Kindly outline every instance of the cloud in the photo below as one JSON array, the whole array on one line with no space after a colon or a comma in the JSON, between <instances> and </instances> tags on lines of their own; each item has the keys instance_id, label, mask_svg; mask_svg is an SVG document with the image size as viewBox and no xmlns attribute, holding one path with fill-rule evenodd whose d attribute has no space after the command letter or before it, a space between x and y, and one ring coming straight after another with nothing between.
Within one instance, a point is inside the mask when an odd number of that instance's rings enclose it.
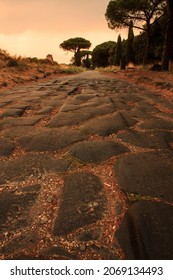
<instances>
[{"instance_id":1,"label":"cloud","mask_svg":"<svg viewBox=\"0 0 173 280\"><path fill-rule=\"evenodd\" d=\"M54 32L56 31L61 33L71 31L89 31L93 30L97 31L102 28L106 26L106 22L104 18L104 15L107 4L109 1L105 0L99 1L101 0L89 0L85 1L77 0L33 0L8 0L4 1L0 1L1 19L1 24L0 31L9 34L22 32L29 29L39 31L50 32Z\"/></svg>"}]
</instances>

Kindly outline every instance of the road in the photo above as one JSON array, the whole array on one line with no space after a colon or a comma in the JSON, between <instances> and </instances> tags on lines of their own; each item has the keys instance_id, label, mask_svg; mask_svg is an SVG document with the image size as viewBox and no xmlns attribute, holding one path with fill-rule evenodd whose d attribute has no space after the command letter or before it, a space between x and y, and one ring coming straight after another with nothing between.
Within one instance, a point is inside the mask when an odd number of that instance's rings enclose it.
<instances>
[{"instance_id":1,"label":"road","mask_svg":"<svg viewBox=\"0 0 173 280\"><path fill-rule=\"evenodd\" d=\"M113 259L172 259L173 255L173 188L173 104L160 92L152 91L116 78L101 74L95 71L88 71L80 74L63 77L59 77L41 83L20 86L0 93L0 245L0 259Z\"/></svg>"}]
</instances>

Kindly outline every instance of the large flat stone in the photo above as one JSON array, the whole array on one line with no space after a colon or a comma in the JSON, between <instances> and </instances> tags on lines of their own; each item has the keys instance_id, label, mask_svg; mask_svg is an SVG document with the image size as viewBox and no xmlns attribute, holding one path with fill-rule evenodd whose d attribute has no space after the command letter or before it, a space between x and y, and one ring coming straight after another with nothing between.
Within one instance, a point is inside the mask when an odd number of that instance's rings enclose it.
<instances>
[{"instance_id":1,"label":"large flat stone","mask_svg":"<svg viewBox=\"0 0 173 280\"><path fill-rule=\"evenodd\" d=\"M163 148L167 149L171 147L169 145L170 133L166 132L158 131L150 132L140 132L133 130L128 130L130 131L121 132L117 134L118 138L119 138L125 142L139 147L146 148Z\"/></svg>"},{"instance_id":2,"label":"large flat stone","mask_svg":"<svg viewBox=\"0 0 173 280\"><path fill-rule=\"evenodd\" d=\"M60 127L68 125L75 125L81 122L85 121L98 115L102 115L112 113L114 110L114 106L111 104L107 104L105 105L94 107L85 107L81 109L69 111L67 112L60 112L51 120L50 121L47 126L50 127Z\"/></svg>"},{"instance_id":3,"label":"large flat stone","mask_svg":"<svg viewBox=\"0 0 173 280\"><path fill-rule=\"evenodd\" d=\"M132 205L126 213L123 221L115 235L119 243L125 254L125 259L136 260L173 260L173 244L172 240L173 232L173 206L167 204L155 202L147 201L143 201L141 202L137 202Z\"/></svg>"},{"instance_id":4,"label":"large flat stone","mask_svg":"<svg viewBox=\"0 0 173 280\"><path fill-rule=\"evenodd\" d=\"M173 183L173 154L170 150L170 152L159 151L161 152L150 152L134 154L130 154L123 157L117 160L114 167L115 173L120 189L128 193L132 193L137 194L143 196L155 197L165 199L163 200L173 201L173 193L172 189Z\"/></svg>"},{"instance_id":5,"label":"large flat stone","mask_svg":"<svg viewBox=\"0 0 173 280\"><path fill-rule=\"evenodd\" d=\"M14 235L14 230L16 230L20 228L28 226L31 222L31 217L28 212L31 207L35 202L39 193L40 188L41 186L34 191L30 192L24 192L20 191L20 194L16 193L13 191L9 191L7 190L0 192L0 232L9 231L9 229L11 230Z\"/></svg>"},{"instance_id":6,"label":"large flat stone","mask_svg":"<svg viewBox=\"0 0 173 280\"><path fill-rule=\"evenodd\" d=\"M18 126L30 126L34 125L40 121L43 117L44 116L31 116L33 117L28 117L12 118L10 117L5 119L1 121L0 122L0 127Z\"/></svg>"},{"instance_id":7,"label":"large flat stone","mask_svg":"<svg viewBox=\"0 0 173 280\"><path fill-rule=\"evenodd\" d=\"M154 119L147 120L143 122L143 123L139 125L140 128L145 129L154 129L169 130L173 130L173 121L169 120L159 119L154 118Z\"/></svg>"},{"instance_id":8,"label":"large flat stone","mask_svg":"<svg viewBox=\"0 0 173 280\"><path fill-rule=\"evenodd\" d=\"M3 156L8 156L12 153L15 148L15 144L7 139L3 138L1 138L0 141L0 155Z\"/></svg>"},{"instance_id":9,"label":"large flat stone","mask_svg":"<svg viewBox=\"0 0 173 280\"><path fill-rule=\"evenodd\" d=\"M74 230L89 224L95 223L97 220L101 219L104 211L105 197L103 191L103 186L99 178L93 174L86 172L81 173L77 173L67 176L65 180L64 187L61 204L57 214L57 217L55 221L53 232L55 236L63 235L73 231Z\"/></svg>"},{"instance_id":10,"label":"large flat stone","mask_svg":"<svg viewBox=\"0 0 173 280\"><path fill-rule=\"evenodd\" d=\"M14 108L8 108L10 109L6 109L0 116L1 118L14 117L19 117L24 113L25 109L14 109L16 108L12 109Z\"/></svg>"},{"instance_id":11,"label":"large flat stone","mask_svg":"<svg viewBox=\"0 0 173 280\"><path fill-rule=\"evenodd\" d=\"M86 162L98 163L108 159L116 155L130 151L126 148L126 147L120 144L113 142L109 141L103 142L95 141L91 141L93 142L81 142L74 145L70 152L73 157L77 158L82 161L88 163Z\"/></svg>"},{"instance_id":12,"label":"large flat stone","mask_svg":"<svg viewBox=\"0 0 173 280\"><path fill-rule=\"evenodd\" d=\"M0 183L5 183L8 181L21 181L25 179L30 176L39 177L46 174L50 172L57 173L63 172L67 170L70 164L70 161L61 159L56 159L51 157L47 155L40 155L28 154L22 157L9 161L0 162Z\"/></svg>"},{"instance_id":13,"label":"large flat stone","mask_svg":"<svg viewBox=\"0 0 173 280\"><path fill-rule=\"evenodd\" d=\"M86 122L82 125L81 124L80 129L87 132L91 134L97 134L103 136L107 136L112 134L120 130L123 130L128 128L129 126L122 117L123 116L119 113L114 113L113 115L109 116L103 116L96 119L93 119Z\"/></svg>"},{"instance_id":14,"label":"large flat stone","mask_svg":"<svg viewBox=\"0 0 173 280\"><path fill-rule=\"evenodd\" d=\"M68 128L68 130L64 128L57 129L43 128L32 134L26 135L27 136L22 136L19 140L20 145L26 149L28 151L56 151L64 148L73 143L86 139L87 137L84 133L78 130Z\"/></svg>"}]
</instances>

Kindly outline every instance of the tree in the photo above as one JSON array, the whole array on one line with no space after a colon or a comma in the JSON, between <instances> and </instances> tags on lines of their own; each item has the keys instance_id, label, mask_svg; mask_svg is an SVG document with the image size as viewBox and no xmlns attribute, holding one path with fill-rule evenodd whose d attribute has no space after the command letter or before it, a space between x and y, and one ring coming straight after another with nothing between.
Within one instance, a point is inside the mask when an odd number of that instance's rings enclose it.
<instances>
[{"instance_id":1,"label":"tree","mask_svg":"<svg viewBox=\"0 0 173 280\"><path fill-rule=\"evenodd\" d=\"M169 69L169 61L171 58L171 54L173 51L173 1L171 0L166 0L167 4L167 12L168 16L167 21L167 25L165 37L164 47L163 49L162 60L161 67L162 65L162 70L164 70L164 71Z\"/></svg>"},{"instance_id":2,"label":"tree","mask_svg":"<svg viewBox=\"0 0 173 280\"><path fill-rule=\"evenodd\" d=\"M91 46L91 42L85 39L80 37L75 37L77 38L72 38L67 40L60 44L60 48L64 49L62 50L70 51L74 52L74 63L76 66L80 66L81 64L81 50L84 49L89 49Z\"/></svg>"},{"instance_id":3,"label":"tree","mask_svg":"<svg viewBox=\"0 0 173 280\"><path fill-rule=\"evenodd\" d=\"M122 55L122 46L121 35L119 35L118 38L116 48L115 56L114 65L116 65L120 66L121 65Z\"/></svg>"},{"instance_id":4,"label":"tree","mask_svg":"<svg viewBox=\"0 0 173 280\"><path fill-rule=\"evenodd\" d=\"M133 27L141 30L145 31L146 35L146 44L145 51L143 59L143 64L146 64L149 58L150 46L150 34L151 26L164 12L164 8L166 4L166 0L111 0L108 5L105 16L108 23L109 28L113 29L118 28L129 27L132 19L133 23Z\"/></svg>"},{"instance_id":5,"label":"tree","mask_svg":"<svg viewBox=\"0 0 173 280\"><path fill-rule=\"evenodd\" d=\"M133 26L133 22L131 19L128 33L127 45L126 50L126 62L128 63L132 62L130 63L135 63L135 58L134 43L134 39Z\"/></svg>"},{"instance_id":6,"label":"tree","mask_svg":"<svg viewBox=\"0 0 173 280\"><path fill-rule=\"evenodd\" d=\"M92 57L92 61L93 67L107 67L109 64L109 56L110 56L109 52L111 48L115 45L115 42L111 41L110 41L97 45L93 50Z\"/></svg>"},{"instance_id":7,"label":"tree","mask_svg":"<svg viewBox=\"0 0 173 280\"><path fill-rule=\"evenodd\" d=\"M91 66L91 61L90 57L92 56L92 51L86 50L82 50L81 52L81 56L82 62L84 66L85 67L89 69Z\"/></svg>"}]
</instances>

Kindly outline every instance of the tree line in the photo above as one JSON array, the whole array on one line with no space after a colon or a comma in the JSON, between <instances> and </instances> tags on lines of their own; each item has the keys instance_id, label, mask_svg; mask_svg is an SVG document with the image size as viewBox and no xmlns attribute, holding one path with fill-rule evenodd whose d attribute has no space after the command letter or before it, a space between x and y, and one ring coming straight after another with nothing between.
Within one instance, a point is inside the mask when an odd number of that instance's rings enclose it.
<instances>
[{"instance_id":1,"label":"tree line","mask_svg":"<svg viewBox=\"0 0 173 280\"><path fill-rule=\"evenodd\" d=\"M90 68L91 64L95 67L105 67L109 65L117 65L124 68L126 64L130 62L143 65L157 61L161 61L161 66L162 70L168 70L169 66L169 61L173 59L173 0L110 0L107 7L105 15L109 28L114 29L128 28L128 36L127 40L122 40L119 34L117 42L109 41L110 42L105 42L95 47L92 53L88 49L91 47L91 42L83 38L72 38L63 42L60 46L62 49L74 52L74 56L73 61L75 65L80 66L82 62L85 67ZM142 32L138 36L134 36L134 29L138 29ZM92 59L89 57L92 55Z\"/></svg>"}]
</instances>

